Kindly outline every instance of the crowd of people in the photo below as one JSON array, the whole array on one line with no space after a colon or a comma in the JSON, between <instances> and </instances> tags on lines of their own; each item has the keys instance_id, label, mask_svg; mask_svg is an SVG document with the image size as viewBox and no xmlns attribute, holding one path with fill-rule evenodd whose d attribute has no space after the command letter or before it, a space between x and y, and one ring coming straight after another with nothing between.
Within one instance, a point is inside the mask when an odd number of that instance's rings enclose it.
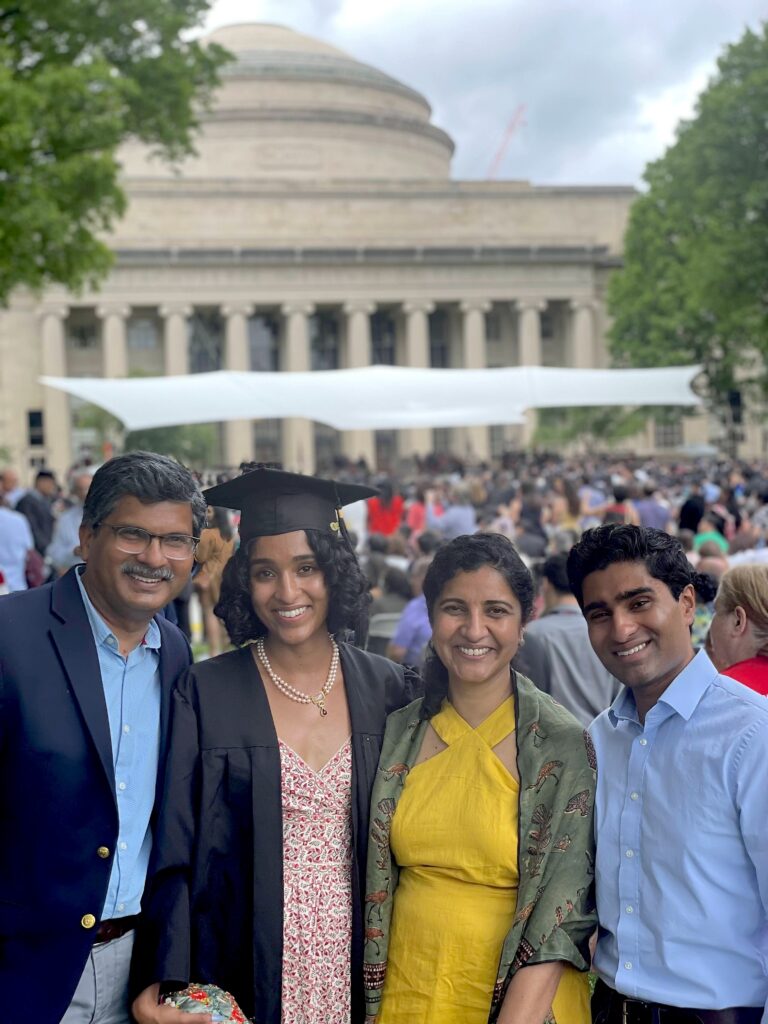
<instances>
[{"instance_id":1,"label":"crowd of people","mask_svg":"<svg viewBox=\"0 0 768 1024\"><path fill-rule=\"evenodd\" d=\"M65 497L44 469L26 491L10 467L0 474L0 568L9 594L0 598L0 816L5 835L24 838L0 846L0 979L5 991L32 991L40 1024L206 1024L251 1020L256 1024L759 1024L768 1007L768 769L768 465L731 462L665 464L653 460L517 455L494 469L433 461L408 478L372 478L363 465L340 464L332 481L250 464L203 481L164 455L130 453L69 474ZM209 649L193 664L186 611L193 592L201 604Z\"/></svg>"}]
</instances>

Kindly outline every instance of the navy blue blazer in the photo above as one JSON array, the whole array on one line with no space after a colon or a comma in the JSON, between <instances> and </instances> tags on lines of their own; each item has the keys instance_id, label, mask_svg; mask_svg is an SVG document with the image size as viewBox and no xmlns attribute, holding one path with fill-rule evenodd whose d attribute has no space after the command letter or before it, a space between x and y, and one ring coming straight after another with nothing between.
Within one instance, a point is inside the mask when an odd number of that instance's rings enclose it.
<instances>
[{"instance_id":1,"label":"navy blue blazer","mask_svg":"<svg viewBox=\"0 0 768 1024\"><path fill-rule=\"evenodd\" d=\"M26 992L37 1024L58 1024L70 1002L92 946L94 930L81 923L91 914L99 922L106 895L118 832L118 816L109 726L96 648L73 568L53 584L0 598L0 992ZM162 684L160 765L164 760L171 686L192 661L185 636L161 616L155 617L161 632L160 669Z\"/></svg>"}]
</instances>

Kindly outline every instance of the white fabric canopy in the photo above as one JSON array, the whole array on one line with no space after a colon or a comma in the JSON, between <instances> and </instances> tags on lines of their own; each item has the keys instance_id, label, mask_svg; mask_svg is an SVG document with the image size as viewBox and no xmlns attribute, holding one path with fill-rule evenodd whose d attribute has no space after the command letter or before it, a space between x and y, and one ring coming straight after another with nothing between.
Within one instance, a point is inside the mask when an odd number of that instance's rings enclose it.
<instances>
[{"instance_id":1,"label":"white fabric canopy","mask_svg":"<svg viewBox=\"0 0 768 1024\"><path fill-rule=\"evenodd\" d=\"M226 371L170 377L109 379L41 377L41 382L99 406L120 419L128 430L193 423L303 416L341 430L463 426L520 423L526 409L583 406L697 405L700 401L690 388L701 367L694 366L653 369L583 369L530 367L466 370L373 366L353 369L292 373L255 373Z\"/></svg>"}]
</instances>

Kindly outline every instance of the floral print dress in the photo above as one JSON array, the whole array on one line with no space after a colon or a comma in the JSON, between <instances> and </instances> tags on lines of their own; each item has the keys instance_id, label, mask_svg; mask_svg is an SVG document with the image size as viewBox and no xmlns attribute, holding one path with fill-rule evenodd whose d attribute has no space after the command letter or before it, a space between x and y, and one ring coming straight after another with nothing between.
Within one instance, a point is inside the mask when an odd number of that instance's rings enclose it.
<instances>
[{"instance_id":1,"label":"floral print dress","mask_svg":"<svg viewBox=\"0 0 768 1024\"><path fill-rule=\"evenodd\" d=\"M280 741L282 787L284 903L282 992L282 1024L351 1024L352 850L351 803L352 782L351 740L347 741L319 772L315 772L292 748Z\"/></svg>"}]
</instances>

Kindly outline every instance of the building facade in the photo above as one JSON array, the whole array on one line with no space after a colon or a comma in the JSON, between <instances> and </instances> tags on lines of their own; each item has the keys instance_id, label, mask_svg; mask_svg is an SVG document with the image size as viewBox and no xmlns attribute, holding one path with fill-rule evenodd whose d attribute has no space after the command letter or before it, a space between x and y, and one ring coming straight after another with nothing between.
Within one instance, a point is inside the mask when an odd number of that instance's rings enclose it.
<instances>
[{"instance_id":1,"label":"building facade","mask_svg":"<svg viewBox=\"0 0 768 1024\"><path fill-rule=\"evenodd\" d=\"M607 365L605 291L608 275L620 263L622 239L634 191L627 187L536 187L525 181L455 181L450 178L452 139L432 124L429 103L414 90L320 41L274 25L233 25L211 35L236 56L225 72L214 108L203 116L196 156L171 169L135 143L120 152L129 209L109 241L116 253L115 267L97 294L72 295L59 288L37 298L19 292L0 316L0 441L22 468L44 463L62 472L77 458L87 435L77 429L76 402L38 383L39 375L120 377L132 374L184 374L218 369L296 371L382 364L471 368L534 364L583 367ZM220 463L230 466L254 457L308 472L326 468L339 453L380 466L437 449L483 459L530 439L534 416L524 427L504 425L446 430L338 431L306 420L233 422L220 425Z\"/></svg>"}]
</instances>

